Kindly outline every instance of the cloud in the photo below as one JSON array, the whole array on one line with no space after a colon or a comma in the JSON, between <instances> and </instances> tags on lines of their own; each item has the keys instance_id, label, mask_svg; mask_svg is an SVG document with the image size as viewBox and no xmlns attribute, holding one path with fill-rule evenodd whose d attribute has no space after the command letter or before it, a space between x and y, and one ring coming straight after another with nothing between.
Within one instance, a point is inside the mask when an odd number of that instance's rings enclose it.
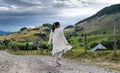
<instances>
[{"instance_id":1,"label":"cloud","mask_svg":"<svg viewBox=\"0 0 120 73\"><path fill-rule=\"evenodd\" d=\"M113 4L120 3L120 0L95 0L96 3L100 3Z\"/></svg>"},{"instance_id":2,"label":"cloud","mask_svg":"<svg viewBox=\"0 0 120 73\"><path fill-rule=\"evenodd\" d=\"M26 7L38 5L40 4L34 4L30 2L29 3L22 0L2 0L5 4L10 5L14 5L23 7L21 6L28 6Z\"/></svg>"},{"instance_id":3,"label":"cloud","mask_svg":"<svg viewBox=\"0 0 120 73\"><path fill-rule=\"evenodd\" d=\"M55 21L59 21L63 24L63 28L64 27L68 25L74 24L80 20L81 20L94 14L100 10L101 9L105 7L113 4L120 3L120 1L118 0L0 0L0 26L4 26L4 28L7 28L8 25L10 28L6 30L14 31L24 26L34 26L39 24L48 23L53 23ZM0 28L0 30L5 30L2 28ZM14 28L14 29L11 27L16 27L17 29Z\"/></svg>"}]
</instances>

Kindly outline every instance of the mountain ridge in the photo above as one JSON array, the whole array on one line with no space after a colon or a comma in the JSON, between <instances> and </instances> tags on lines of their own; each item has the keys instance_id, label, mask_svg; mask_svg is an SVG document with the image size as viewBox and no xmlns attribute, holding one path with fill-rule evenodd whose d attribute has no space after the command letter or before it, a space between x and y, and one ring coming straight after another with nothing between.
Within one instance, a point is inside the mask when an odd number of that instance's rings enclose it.
<instances>
[{"instance_id":1,"label":"mountain ridge","mask_svg":"<svg viewBox=\"0 0 120 73\"><path fill-rule=\"evenodd\" d=\"M11 34L13 32L5 31L0 30L0 36Z\"/></svg>"},{"instance_id":2,"label":"mountain ridge","mask_svg":"<svg viewBox=\"0 0 120 73\"><path fill-rule=\"evenodd\" d=\"M117 4L113 5L106 7L99 11L95 14L91 16L80 21L75 24L76 25L81 23L85 21L91 20L92 18L99 17L105 15L115 14L120 13L120 4Z\"/></svg>"},{"instance_id":3,"label":"mountain ridge","mask_svg":"<svg viewBox=\"0 0 120 73\"><path fill-rule=\"evenodd\" d=\"M75 26L78 30L79 28L79 31L76 32L82 33L85 32L83 33L94 34L100 34L105 33L109 34L113 33L113 28L114 24L117 24L117 33L120 33L120 28L119 30L120 26L120 4L117 4L113 5L106 7L99 11L94 15L83 20L76 23ZM81 28L83 30L80 30Z\"/></svg>"}]
</instances>

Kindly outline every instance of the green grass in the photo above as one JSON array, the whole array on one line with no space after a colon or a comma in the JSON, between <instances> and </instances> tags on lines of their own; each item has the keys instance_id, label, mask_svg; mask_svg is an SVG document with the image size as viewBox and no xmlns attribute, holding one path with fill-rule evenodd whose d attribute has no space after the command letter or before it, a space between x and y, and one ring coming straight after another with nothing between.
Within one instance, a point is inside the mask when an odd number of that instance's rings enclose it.
<instances>
[{"instance_id":1,"label":"green grass","mask_svg":"<svg viewBox=\"0 0 120 73\"><path fill-rule=\"evenodd\" d=\"M117 55L115 58L113 55L113 51L112 50L100 51L93 51L95 52L90 51L89 49L87 54L84 53L84 50L79 51L81 50L75 50L77 49L73 50L64 54L64 57L67 58L77 61L81 63L86 64L94 65L102 67L109 69L117 70L120 71L119 67L120 69L120 50L117 50Z\"/></svg>"},{"instance_id":2,"label":"green grass","mask_svg":"<svg viewBox=\"0 0 120 73\"><path fill-rule=\"evenodd\" d=\"M51 52L47 50L32 50L26 51L20 50L14 51L16 50L5 50L8 52L12 54L19 55L51 55Z\"/></svg>"},{"instance_id":3,"label":"green grass","mask_svg":"<svg viewBox=\"0 0 120 73\"><path fill-rule=\"evenodd\" d=\"M114 39L114 35L112 34L101 34L97 35L88 35L87 38L88 48L90 48L90 45L95 42L98 43L100 43L102 41L113 41ZM78 37L71 37L71 39L69 39L73 41L72 42L71 44L75 46L79 49L79 48L83 48L83 46L80 46L80 43L84 43L84 37L80 36L76 36ZM120 34L117 35L117 40L120 40ZM77 40L81 38L82 40L80 42Z\"/></svg>"}]
</instances>

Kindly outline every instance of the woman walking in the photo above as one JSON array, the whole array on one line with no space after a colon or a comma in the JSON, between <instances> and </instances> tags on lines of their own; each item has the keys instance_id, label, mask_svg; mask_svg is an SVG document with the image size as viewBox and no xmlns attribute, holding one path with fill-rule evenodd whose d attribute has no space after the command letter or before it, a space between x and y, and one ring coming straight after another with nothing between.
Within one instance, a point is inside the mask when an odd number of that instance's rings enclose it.
<instances>
[{"instance_id":1,"label":"woman walking","mask_svg":"<svg viewBox=\"0 0 120 73\"><path fill-rule=\"evenodd\" d=\"M63 31L64 30L60 28L60 23L59 22L55 22L53 25L53 27L50 33L50 35L48 44L49 46L52 40L53 47L52 51L52 55L54 55L56 60L56 63L59 65L61 65L60 61L63 51L65 52L71 49L73 47L71 46L70 46L65 37Z\"/></svg>"}]
</instances>

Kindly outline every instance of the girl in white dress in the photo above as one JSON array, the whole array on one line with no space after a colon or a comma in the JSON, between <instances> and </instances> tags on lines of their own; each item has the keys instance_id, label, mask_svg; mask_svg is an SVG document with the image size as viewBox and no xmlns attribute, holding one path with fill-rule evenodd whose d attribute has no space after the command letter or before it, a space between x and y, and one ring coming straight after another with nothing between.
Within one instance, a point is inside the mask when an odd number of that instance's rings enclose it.
<instances>
[{"instance_id":1,"label":"girl in white dress","mask_svg":"<svg viewBox=\"0 0 120 73\"><path fill-rule=\"evenodd\" d=\"M48 44L49 46L52 40L53 47L52 51L52 55L54 55L56 60L56 63L59 65L61 65L60 61L62 54L63 50L65 52L71 49L73 47L71 46L70 46L65 37L63 31L64 30L60 28L60 23L59 22L55 22L53 25L53 27L50 33L50 35Z\"/></svg>"}]
</instances>

